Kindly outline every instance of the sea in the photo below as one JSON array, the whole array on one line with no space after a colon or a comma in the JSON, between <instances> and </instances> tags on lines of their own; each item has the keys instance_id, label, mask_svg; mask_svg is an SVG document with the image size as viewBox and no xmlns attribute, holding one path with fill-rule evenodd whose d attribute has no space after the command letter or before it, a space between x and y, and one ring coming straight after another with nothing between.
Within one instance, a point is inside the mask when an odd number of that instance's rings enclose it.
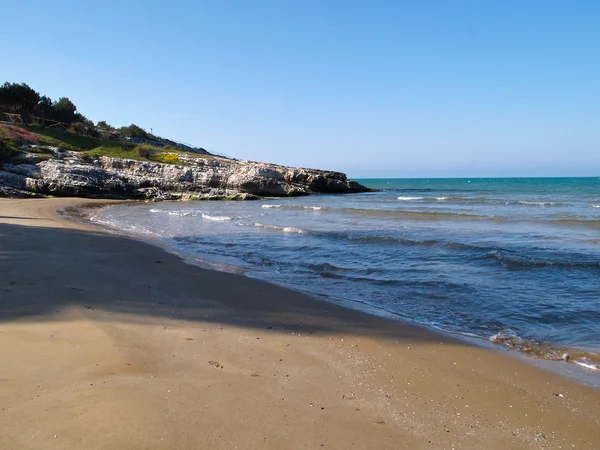
<instances>
[{"instance_id":1,"label":"sea","mask_svg":"<svg viewBox=\"0 0 600 450\"><path fill-rule=\"evenodd\" d=\"M331 302L489 342L547 359L567 359L591 370L600 370L600 178L473 178L465 179L363 179L358 181L378 191L356 194L277 198L243 202L225 201L170 202L112 206L98 211L93 218L96 223L146 239L156 240L187 259L215 269L237 272L304 292Z\"/></svg>"}]
</instances>

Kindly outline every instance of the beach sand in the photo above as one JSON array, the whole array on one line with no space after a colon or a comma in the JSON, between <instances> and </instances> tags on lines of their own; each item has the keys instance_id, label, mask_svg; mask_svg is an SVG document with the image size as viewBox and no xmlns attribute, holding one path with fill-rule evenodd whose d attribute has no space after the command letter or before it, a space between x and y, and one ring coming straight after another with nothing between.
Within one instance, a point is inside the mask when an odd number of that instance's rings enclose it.
<instances>
[{"instance_id":1,"label":"beach sand","mask_svg":"<svg viewBox=\"0 0 600 450\"><path fill-rule=\"evenodd\" d=\"M600 390L586 387L507 355L411 325L366 315L314 299L309 296L242 276L206 270L188 264L160 248L65 219L54 212L58 208L99 202L78 199L0 200L0 449L82 448L89 449L353 449L444 449L600 448Z\"/></svg>"}]
</instances>

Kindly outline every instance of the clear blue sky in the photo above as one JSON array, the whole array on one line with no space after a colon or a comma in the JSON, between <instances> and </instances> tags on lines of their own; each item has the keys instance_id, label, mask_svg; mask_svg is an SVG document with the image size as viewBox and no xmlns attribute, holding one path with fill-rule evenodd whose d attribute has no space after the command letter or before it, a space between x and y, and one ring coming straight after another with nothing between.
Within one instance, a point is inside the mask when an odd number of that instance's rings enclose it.
<instances>
[{"instance_id":1,"label":"clear blue sky","mask_svg":"<svg viewBox=\"0 0 600 450\"><path fill-rule=\"evenodd\" d=\"M163 136L190 143L239 158L341 170L354 177L503 176L600 175L600 1L483 1L329 1L325 0L225 1L2 1L2 48L0 60L0 81L23 81L54 99L67 95L90 120L105 120L116 126L134 123Z\"/></svg>"}]
</instances>

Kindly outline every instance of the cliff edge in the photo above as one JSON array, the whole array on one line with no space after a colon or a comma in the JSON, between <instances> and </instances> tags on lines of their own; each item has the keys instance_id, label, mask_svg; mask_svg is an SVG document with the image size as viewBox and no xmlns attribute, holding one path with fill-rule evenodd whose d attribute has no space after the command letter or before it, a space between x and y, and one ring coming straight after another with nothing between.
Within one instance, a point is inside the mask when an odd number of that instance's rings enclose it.
<instances>
[{"instance_id":1,"label":"cliff edge","mask_svg":"<svg viewBox=\"0 0 600 450\"><path fill-rule=\"evenodd\" d=\"M215 156L162 152L161 157L170 163L103 156L92 156L55 147L22 147L20 154L9 162L0 165L0 196L73 196L94 198L154 199L158 200L199 199L250 199L267 196L287 197L307 195L315 193L349 193L368 192L368 188L354 181L348 180L345 174L337 172L280 166L272 164L237 160Z\"/></svg>"}]
</instances>

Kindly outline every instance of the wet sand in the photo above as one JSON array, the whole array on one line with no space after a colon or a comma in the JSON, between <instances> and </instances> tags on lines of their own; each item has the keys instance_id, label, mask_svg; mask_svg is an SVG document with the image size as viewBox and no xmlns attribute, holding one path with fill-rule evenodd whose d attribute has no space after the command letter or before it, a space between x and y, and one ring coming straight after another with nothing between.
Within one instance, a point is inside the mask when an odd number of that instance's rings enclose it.
<instances>
[{"instance_id":1,"label":"wet sand","mask_svg":"<svg viewBox=\"0 0 600 450\"><path fill-rule=\"evenodd\" d=\"M348 310L287 289L242 276L197 268L154 246L61 218L54 210L96 201L73 199L0 200L0 448L173 449L219 448L226 449L296 449L300 448L363 449L472 448L482 449L537 448L600 448L600 391L583 386L504 354L463 342L425 329Z\"/></svg>"}]
</instances>

